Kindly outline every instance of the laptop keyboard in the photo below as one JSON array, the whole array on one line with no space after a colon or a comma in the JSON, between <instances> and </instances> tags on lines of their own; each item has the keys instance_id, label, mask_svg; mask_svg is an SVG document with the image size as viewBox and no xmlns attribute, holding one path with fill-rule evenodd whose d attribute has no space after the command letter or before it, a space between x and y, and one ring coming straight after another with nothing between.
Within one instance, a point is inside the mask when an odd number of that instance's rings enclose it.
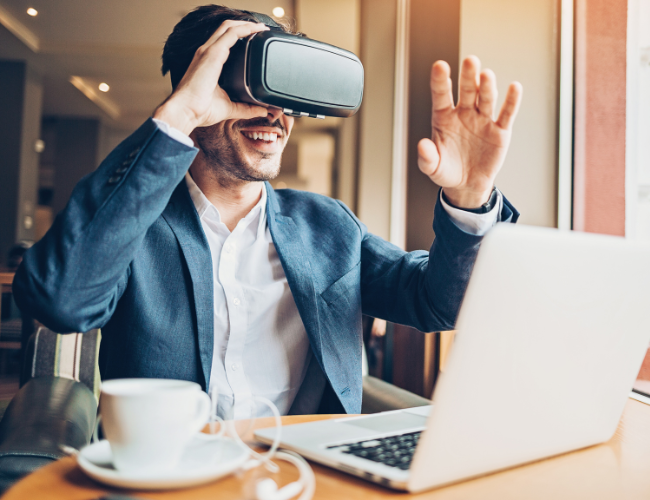
<instances>
[{"instance_id":1,"label":"laptop keyboard","mask_svg":"<svg viewBox=\"0 0 650 500\"><path fill-rule=\"evenodd\" d=\"M389 466L405 470L409 469L418 441L422 431L405 434L340 445L329 446L328 449L332 449L339 448L342 453L350 454Z\"/></svg>"}]
</instances>

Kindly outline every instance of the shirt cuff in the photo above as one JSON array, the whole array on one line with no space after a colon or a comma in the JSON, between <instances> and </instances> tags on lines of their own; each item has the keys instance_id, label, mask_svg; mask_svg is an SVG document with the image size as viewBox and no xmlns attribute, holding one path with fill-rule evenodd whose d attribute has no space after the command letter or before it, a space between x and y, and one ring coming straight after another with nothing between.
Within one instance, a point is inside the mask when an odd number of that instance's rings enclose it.
<instances>
[{"instance_id":1,"label":"shirt cuff","mask_svg":"<svg viewBox=\"0 0 650 500\"><path fill-rule=\"evenodd\" d=\"M483 236L498 222L498 216L501 212L503 205L503 195L497 188L497 201L492 209L488 212L481 214L477 214L453 207L447 203L442 195L442 188L439 195L441 204L455 225L461 229L471 234L478 236Z\"/></svg>"},{"instance_id":2,"label":"shirt cuff","mask_svg":"<svg viewBox=\"0 0 650 500\"><path fill-rule=\"evenodd\" d=\"M185 145L190 147L194 147L194 144L191 138L179 130L171 126L165 122L155 118L151 118L155 123L161 130L163 132L173 139Z\"/></svg>"}]
</instances>

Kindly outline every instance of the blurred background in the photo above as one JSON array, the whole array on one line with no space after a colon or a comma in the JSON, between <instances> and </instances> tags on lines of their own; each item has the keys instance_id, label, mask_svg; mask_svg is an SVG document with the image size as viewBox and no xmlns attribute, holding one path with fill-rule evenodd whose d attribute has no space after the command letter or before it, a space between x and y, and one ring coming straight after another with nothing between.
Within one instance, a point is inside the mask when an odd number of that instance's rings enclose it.
<instances>
[{"instance_id":1,"label":"blurred background","mask_svg":"<svg viewBox=\"0 0 650 500\"><path fill-rule=\"evenodd\" d=\"M407 250L428 249L434 236L430 226L438 188L418 172L415 146L422 137L430 136L431 101L428 83L431 64L440 58L450 62L455 86L461 57L474 53L497 74L500 97L511 80L523 83L524 97L507 159L496 184L522 213L521 223L650 239L650 0L231 0L228 6L262 12L291 22L309 36L358 53L365 67L365 94L360 113L350 119L298 119L283 158L282 174L272 183L275 188L303 189L342 199L372 231ZM136 129L171 92L169 78L160 74L162 45L175 24L200 2L183 0L0 0L0 265L6 271L0 339L0 372L10 371L9 322L20 317L10 299L10 275L25 248L42 237L63 207L78 179L93 171L112 149ZM430 395L454 334L423 335L408 328L376 322L365 332L372 372L418 394Z\"/></svg>"}]
</instances>

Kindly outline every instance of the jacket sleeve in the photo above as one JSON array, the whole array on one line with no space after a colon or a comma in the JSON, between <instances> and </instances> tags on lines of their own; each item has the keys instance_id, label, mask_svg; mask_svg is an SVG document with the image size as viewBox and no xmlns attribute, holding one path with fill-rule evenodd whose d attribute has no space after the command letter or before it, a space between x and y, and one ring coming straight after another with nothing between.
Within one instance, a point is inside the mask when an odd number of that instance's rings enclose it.
<instances>
[{"instance_id":1,"label":"jacket sleeve","mask_svg":"<svg viewBox=\"0 0 650 500\"><path fill-rule=\"evenodd\" d=\"M453 329L478 251L482 237L467 232L457 226L442 206L439 197L434 212L433 230L436 236L428 254L424 251L406 252L376 236L366 233L363 238L361 263L362 308L364 314L413 327L424 332L444 331ZM499 220L503 222L516 222L519 214L505 197Z\"/></svg>"},{"instance_id":2,"label":"jacket sleeve","mask_svg":"<svg viewBox=\"0 0 650 500\"><path fill-rule=\"evenodd\" d=\"M59 332L83 332L103 325L109 320L128 281L129 267L148 229L164 210L175 188L183 178L198 151L171 138L150 119L108 155L95 172L83 178L76 186L66 207L57 217L48 233L26 253L14 279L13 290L17 305L52 330Z\"/></svg>"}]
</instances>

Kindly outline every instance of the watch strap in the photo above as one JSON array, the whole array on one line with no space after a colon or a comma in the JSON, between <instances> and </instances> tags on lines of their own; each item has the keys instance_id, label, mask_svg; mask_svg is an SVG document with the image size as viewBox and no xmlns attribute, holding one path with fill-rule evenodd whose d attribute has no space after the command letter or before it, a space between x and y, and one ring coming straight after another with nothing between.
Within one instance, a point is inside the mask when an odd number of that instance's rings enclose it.
<instances>
[{"instance_id":1,"label":"watch strap","mask_svg":"<svg viewBox=\"0 0 650 500\"><path fill-rule=\"evenodd\" d=\"M497 202L498 198L496 187L494 186L488 201L479 207L470 209L468 208L457 207L452 203L449 200L445 195L444 190L442 190L442 195L445 202L452 207L461 210L472 213L478 214L482 214L490 212L493 209Z\"/></svg>"}]
</instances>

